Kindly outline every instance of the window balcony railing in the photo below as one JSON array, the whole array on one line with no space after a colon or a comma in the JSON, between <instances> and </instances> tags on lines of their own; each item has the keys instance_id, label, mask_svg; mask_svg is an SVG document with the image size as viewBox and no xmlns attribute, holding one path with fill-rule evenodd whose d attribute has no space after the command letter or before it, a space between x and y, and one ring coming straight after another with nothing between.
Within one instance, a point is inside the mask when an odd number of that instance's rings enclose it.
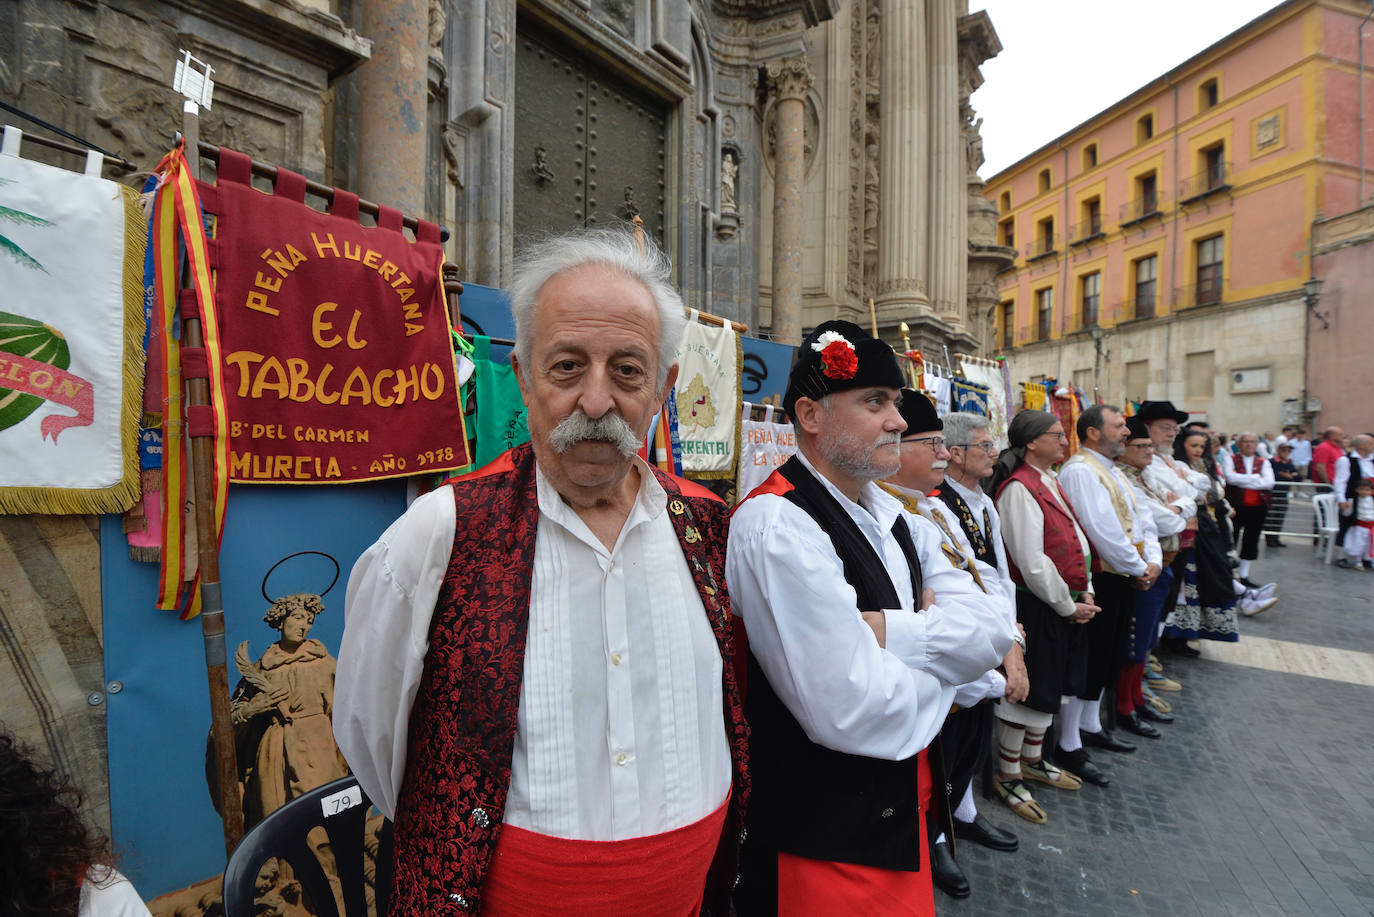
<instances>
[{"instance_id":1,"label":"window balcony railing","mask_svg":"<svg viewBox=\"0 0 1374 917\"><path fill-rule=\"evenodd\" d=\"M1222 302L1226 278L1218 278L1177 288L1174 291L1173 301L1176 308L1183 309L1217 304Z\"/></svg>"},{"instance_id":2,"label":"window balcony railing","mask_svg":"<svg viewBox=\"0 0 1374 917\"><path fill-rule=\"evenodd\" d=\"M1161 198L1158 193L1144 195L1128 202L1122 206L1120 213L1121 221L1123 226L1132 224L1160 214Z\"/></svg>"},{"instance_id":3,"label":"window balcony railing","mask_svg":"<svg viewBox=\"0 0 1374 917\"><path fill-rule=\"evenodd\" d=\"M1058 250L1059 235L1042 236L1027 244L1024 251L1025 257L1029 263L1056 254Z\"/></svg>"},{"instance_id":4,"label":"window balcony railing","mask_svg":"<svg viewBox=\"0 0 1374 917\"><path fill-rule=\"evenodd\" d=\"M1139 319L1153 318L1156 314L1157 298L1154 294L1138 296L1124 300L1118 304L1117 309L1118 321L1129 321Z\"/></svg>"},{"instance_id":5,"label":"window balcony railing","mask_svg":"<svg viewBox=\"0 0 1374 917\"><path fill-rule=\"evenodd\" d=\"M1185 179L1180 184L1179 199L1182 204L1202 199L1212 194L1227 191L1231 188L1231 177L1233 173L1233 164L1228 162L1217 162L1200 172Z\"/></svg>"},{"instance_id":6,"label":"window balcony railing","mask_svg":"<svg viewBox=\"0 0 1374 917\"><path fill-rule=\"evenodd\" d=\"M1076 245L1088 243L1104 237L1102 217L1098 216L1078 223L1071 227L1069 236L1071 245Z\"/></svg>"}]
</instances>

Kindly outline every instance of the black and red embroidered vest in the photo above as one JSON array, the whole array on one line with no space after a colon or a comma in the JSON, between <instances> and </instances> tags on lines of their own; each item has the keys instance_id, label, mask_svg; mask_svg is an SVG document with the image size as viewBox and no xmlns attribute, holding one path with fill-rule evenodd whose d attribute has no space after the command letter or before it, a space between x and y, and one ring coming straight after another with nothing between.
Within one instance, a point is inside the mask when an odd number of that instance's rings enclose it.
<instances>
[{"instance_id":1,"label":"black and red embroidered vest","mask_svg":"<svg viewBox=\"0 0 1374 917\"><path fill-rule=\"evenodd\" d=\"M508 789L523 672L538 511L534 457L528 443L507 452L485 468L451 484L459 511L451 559L436 603L424 671L411 713L406 768L396 812L392 915L472 914L480 911L482 885L500 833ZM669 514L723 657L724 722L734 761L730 809L708 878L703 912L725 917L736 871L743 808L748 798L747 753L748 733L733 665L733 633L724 575L728 513L724 504L706 488L653 470L667 494Z\"/></svg>"},{"instance_id":2,"label":"black and red embroidered vest","mask_svg":"<svg viewBox=\"0 0 1374 917\"><path fill-rule=\"evenodd\" d=\"M1044 517L1043 549L1046 556L1052 561L1070 590L1080 592L1088 588L1088 561L1075 530L1076 521L1064 508L1068 501L1064 499L1063 506L1045 486L1039 472L1023 461L999 487L997 497L1014 480L1027 488L1040 506ZM1009 556L1008 561L1011 578L1016 585L1026 587L1021 573ZM1063 499L1062 490L1058 496Z\"/></svg>"}]
</instances>

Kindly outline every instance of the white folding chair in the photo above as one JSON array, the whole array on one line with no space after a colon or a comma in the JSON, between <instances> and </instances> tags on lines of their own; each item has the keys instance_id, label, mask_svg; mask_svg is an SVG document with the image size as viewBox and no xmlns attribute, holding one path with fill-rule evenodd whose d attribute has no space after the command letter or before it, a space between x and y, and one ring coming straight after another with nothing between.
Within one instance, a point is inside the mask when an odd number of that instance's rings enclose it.
<instances>
[{"instance_id":1,"label":"white folding chair","mask_svg":"<svg viewBox=\"0 0 1374 917\"><path fill-rule=\"evenodd\" d=\"M1316 546L1318 552L1324 551L1324 564L1330 565L1335 547L1336 537L1339 531L1336 498L1333 493L1315 495L1312 500L1316 516L1318 535Z\"/></svg>"}]
</instances>

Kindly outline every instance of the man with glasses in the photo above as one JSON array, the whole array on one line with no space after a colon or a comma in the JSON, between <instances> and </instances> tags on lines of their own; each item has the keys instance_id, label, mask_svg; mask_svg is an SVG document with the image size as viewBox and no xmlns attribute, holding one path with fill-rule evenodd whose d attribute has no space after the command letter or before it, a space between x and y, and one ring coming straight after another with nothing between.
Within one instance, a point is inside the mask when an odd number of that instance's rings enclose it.
<instances>
[{"instance_id":1,"label":"man with glasses","mask_svg":"<svg viewBox=\"0 0 1374 917\"><path fill-rule=\"evenodd\" d=\"M998 761L994 785L1000 798L1019 816L1034 823L1045 823L1048 815L1024 783L1028 780L1068 790L1082 789L1080 779L1043 760L1043 739L1063 698L1081 692L1085 666L1083 626L1098 613L1089 581L1089 544L1057 482L1053 466L1063 460L1067 442L1060 420L1048 412L1029 410L1016 414L1008 428L1009 448L1000 454L994 476L994 488L1009 572L1016 587L1017 618L1024 631L1028 692L1021 702L1005 697L996 704ZM1077 736L1077 725L1061 723L1061 731L1071 729Z\"/></svg>"},{"instance_id":2,"label":"man with glasses","mask_svg":"<svg viewBox=\"0 0 1374 917\"><path fill-rule=\"evenodd\" d=\"M1018 630L1018 644L1012 646L1004 660L1006 674L992 668L972 683L957 687L954 707L931 748L937 779L942 778L948 793L935 793L933 802L943 817L929 821L932 876L938 886L953 897L962 898L972 893L969 881L956 862L946 831L999 851L1014 851L1019 843L1015 835L995 827L976 811L971 780L985 767L993 721L991 700L1007 696L1024 699L1027 686ZM996 562L999 554L981 543L983 554L976 552L958 517L941 499L952 450L946 439L954 429L964 438L971 423L950 418L976 418L990 447L986 418L971 414L951 414L942 423L929 399L914 390L903 390L900 411L907 428L901 439L901 469L879 485L902 502L907 512L917 516L913 523L937 527L942 549L953 566L966 572L987 596L1002 604L1008 627L1016 628L1014 593L1004 587Z\"/></svg>"},{"instance_id":3,"label":"man with glasses","mask_svg":"<svg viewBox=\"0 0 1374 917\"><path fill-rule=\"evenodd\" d=\"M1113 464L1123 454L1128 428L1121 410L1109 405L1092 405L1078 419L1077 432L1083 448L1061 467L1060 484L1093 547L1093 589L1102 611L1087 628L1088 661L1083 690L1076 700L1065 700L1065 707L1076 708L1076 720L1091 723L1100 721L1100 702L1106 686L1114 682L1124 659L1126 631L1133 602L1132 590L1150 590L1160 575L1162 554L1157 539L1146 536L1146 527L1129 484ZM1127 730L1147 738L1159 738L1159 731L1143 720L1170 722L1173 717L1144 704L1129 716L1118 716L1118 722ZM1070 743L1078 736L1067 736Z\"/></svg>"},{"instance_id":4,"label":"man with glasses","mask_svg":"<svg viewBox=\"0 0 1374 917\"><path fill-rule=\"evenodd\" d=\"M905 428L898 406L903 378L891 348L850 322L828 321L804 338L789 377L783 405L794 421L799 451L740 503L731 520L726 576L748 639L746 712L751 728L751 794L735 906L742 917L828 913L884 914L934 913L929 855L923 821L932 782L925 750L946 719L958 685L973 681L998 664L1014 640L1002 607L947 561L934 529L909 522L898 501L875 484L900 468L900 435Z\"/></svg>"}]
</instances>

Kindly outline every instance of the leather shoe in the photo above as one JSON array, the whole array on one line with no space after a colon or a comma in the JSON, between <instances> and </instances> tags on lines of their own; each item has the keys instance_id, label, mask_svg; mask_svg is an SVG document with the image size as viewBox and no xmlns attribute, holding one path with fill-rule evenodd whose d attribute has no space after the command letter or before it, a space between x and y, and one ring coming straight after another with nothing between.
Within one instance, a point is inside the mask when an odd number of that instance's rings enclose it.
<instances>
[{"instance_id":1,"label":"leather shoe","mask_svg":"<svg viewBox=\"0 0 1374 917\"><path fill-rule=\"evenodd\" d=\"M971 841L993 850L1008 852L1017 850L1019 841L1016 835L996 827L979 812L972 822L963 822L957 818L953 819L954 834L958 838Z\"/></svg>"},{"instance_id":2,"label":"leather shoe","mask_svg":"<svg viewBox=\"0 0 1374 917\"><path fill-rule=\"evenodd\" d=\"M931 874L934 884L947 894L954 898L964 898L970 896L971 888L967 879L958 865L947 843L933 845L930 852Z\"/></svg>"},{"instance_id":3,"label":"leather shoe","mask_svg":"<svg viewBox=\"0 0 1374 917\"><path fill-rule=\"evenodd\" d=\"M1091 761L1086 751L1081 748L1074 751L1067 751L1061 748L1056 748L1054 752L1054 760L1057 765L1075 774L1087 782L1104 787L1110 784L1109 777Z\"/></svg>"},{"instance_id":4,"label":"leather shoe","mask_svg":"<svg viewBox=\"0 0 1374 917\"><path fill-rule=\"evenodd\" d=\"M1173 637L1165 637L1160 639L1159 648L1161 651L1171 653L1185 657L1194 658L1200 657L1200 651L1188 646L1186 641L1181 638Z\"/></svg>"},{"instance_id":5,"label":"leather shoe","mask_svg":"<svg viewBox=\"0 0 1374 917\"><path fill-rule=\"evenodd\" d=\"M1135 751L1137 746L1120 739L1107 730L1096 732L1080 731L1080 736L1084 745L1120 753L1129 753Z\"/></svg>"},{"instance_id":6,"label":"leather shoe","mask_svg":"<svg viewBox=\"0 0 1374 917\"><path fill-rule=\"evenodd\" d=\"M1160 731L1150 724L1142 720L1138 713L1134 712L1128 715L1117 715L1117 722L1120 727L1134 734L1144 737L1154 739L1160 738Z\"/></svg>"},{"instance_id":7,"label":"leather shoe","mask_svg":"<svg viewBox=\"0 0 1374 917\"><path fill-rule=\"evenodd\" d=\"M1164 723L1172 723L1176 718L1170 713L1161 712L1149 705L1145 704L1137 707L1136 712L1141 719Z\"/></svg>"}]
</instances>

